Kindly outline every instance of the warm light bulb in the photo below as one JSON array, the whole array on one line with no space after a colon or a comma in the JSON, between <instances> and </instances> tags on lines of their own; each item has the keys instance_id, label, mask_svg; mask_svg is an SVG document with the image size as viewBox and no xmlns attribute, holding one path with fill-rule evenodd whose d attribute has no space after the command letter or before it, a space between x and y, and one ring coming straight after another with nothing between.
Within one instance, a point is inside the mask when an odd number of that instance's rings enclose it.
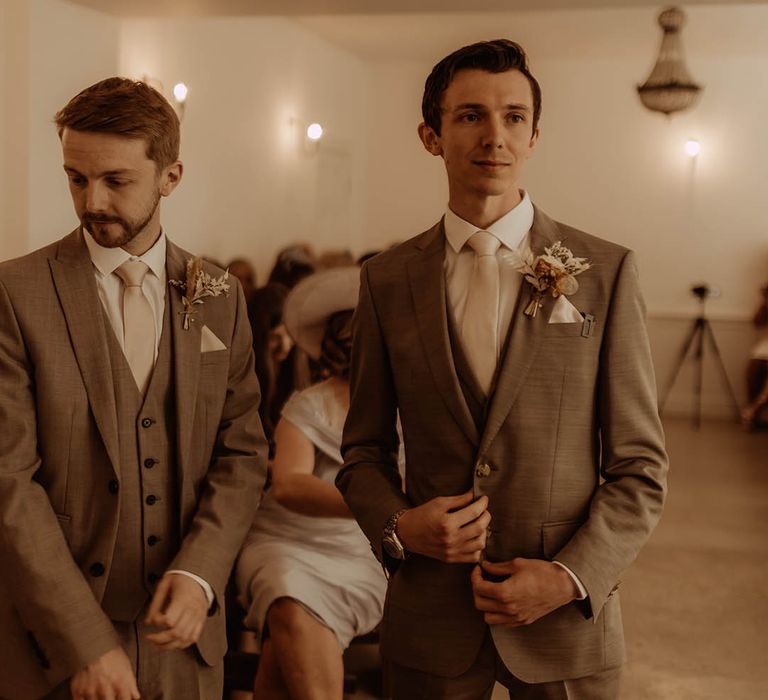
<instances>
[{"instance_id":1,"label":"warm light bulb","mask_svg":"<svg viewBox=\"0 0 768 700\"><path fill-rule=\"evenodd\" d=\"M691 157L696 157L700 153L701 149L701 145L699 141L695 140L688 140L685 145L685 150L687 154Z\"/></svg>"},{"instance_id":2,"label":"warm light bulb","mask_svg":"<svg viewBox=\"0 0 768 700\"><path fill-rule=\"evenodd\" d=\"M323 130L322 126L318 123L313 123L308 126L307 131L307 137L313 141L317 141L321 138L323 134Z\"/></svg>"},{"instance_id":3,"label":"warm light bulb","mask_svg":"<svg viewBox=\"0 0 768 700\"><path fill-rule=\"evenodd\" d=\"M186 100L188 92L187 86L183 83L177 83L173 88L173 93L174 97L178 103L184 103Z\"/></svg>"}]
</instances>

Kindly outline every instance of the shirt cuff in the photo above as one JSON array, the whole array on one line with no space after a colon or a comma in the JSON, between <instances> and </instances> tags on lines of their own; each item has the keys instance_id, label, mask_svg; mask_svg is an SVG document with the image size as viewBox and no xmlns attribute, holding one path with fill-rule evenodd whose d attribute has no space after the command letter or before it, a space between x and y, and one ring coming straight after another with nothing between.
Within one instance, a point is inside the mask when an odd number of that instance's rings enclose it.
<instances>
[{"instance_id":1,"label":"shirt cuff","mask_svg":"<svg viewBox=\"0 0 768 700\"><path fill-rule=\"evenodd\" d=\"M555 560L552 563L556 564L567 572L575 584L578 590L579 596L575 599L580 600L585 600L588 596L587 592L585 588L578 577L565 565Z\"/></svg>"},{"instance_id":2,"label":"shirt cuff","mask_svg":"<svg viewBox=\"0 0 768 700\"><path fill-rule=\"evenodd\" d=\"M179 574L187 576L195 581L203 588L208 604L208 608L210 609L214 602L215 596L212 588L208 582L196 575L183 570L168 570L166 574Z\"/></svg>"}]
</instances>

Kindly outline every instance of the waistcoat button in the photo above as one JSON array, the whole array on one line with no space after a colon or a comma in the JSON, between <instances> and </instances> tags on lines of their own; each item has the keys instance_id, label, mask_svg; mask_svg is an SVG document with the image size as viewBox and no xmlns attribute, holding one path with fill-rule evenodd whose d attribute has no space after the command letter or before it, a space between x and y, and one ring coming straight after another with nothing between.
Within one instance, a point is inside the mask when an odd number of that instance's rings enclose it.
<instances>
[{"instance_id":1,"label":"waistcoat button","mask_svg":"<svg viewBox=\"0 0 768 700\"><path fill-rule=\"evenodd\" d=\"M142 419L141 424L144 428L148 428L152 426L154 422L154 420L150 418L146 418Z\"/></svg>"},{"instance_id":2,"label":"waistcoat button","mask_svg":"<svg viewBox=\"0 0 768 700\"><path fill-rule=\"evenodd\" d=\"M147 578L149 583L152 584L156 583L160 578L161 577L157 574L153 572L149 573Z\"/></svg>"},{"instance_id":3,"label":"waistcoat button","mask_svg":"<svg viewBox=\"0 0 768 700\"><path fill-rule=\"evenodd\" d=\"M153 505L157 502L158 498L154 495L151 495L151 494L147 496L145 500L146 504L151 506Z\"/></svg>"},{"instance_id":4,"label":"waistcoat button","mask_svg":"<svg viewBox=\"0 0 768 700\"><path fill-rule=\"evenodd\" d=\"M94 562L89 568L90 574L94 577L98 577L102 576L105 572L105 568L103 564L99 562Z\"/></svg>"},{"instance_id":5,"label":"waistcoat button","mask_svg":"<svg viewBox=\"0 0 768 700\"><path fill-rule=\"evenodd\" d=\"M159 538L158 537L154 535L150 535L147 539L147 543L149 546L153 546L159 542Z\"/></svg>"},{"instance_id":6,"label":"waistcoat button","mask_svg":"<svg viewBox=\"0 0 768 700\"><path fill-rule=\"evenodd\" d=\"M159 461L152 458L148 458L144 460L144 467L148 469L150 469Z\"/></svg>"},{"instance_id":7,"label":"waistcoat button","mask_svg":"<svg viewBox=\"0 0 768 700\"><path fill-rule=\"evenodd\" d=\"M108 488L109 492L113 494L117 494L119 490L119 482L116 480L110 480L108 484Z\"/></svg>"}]
</instances>

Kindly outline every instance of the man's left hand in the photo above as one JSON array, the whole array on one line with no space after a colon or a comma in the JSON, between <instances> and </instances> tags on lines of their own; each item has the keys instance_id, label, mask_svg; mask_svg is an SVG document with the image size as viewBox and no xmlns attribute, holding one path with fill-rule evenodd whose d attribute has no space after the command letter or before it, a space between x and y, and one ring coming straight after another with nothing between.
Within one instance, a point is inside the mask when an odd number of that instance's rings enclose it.
<instances>
[{"instance_id":1,"label":"man's left hand","mask_svg":"<svg viewBox=\"0 0 768 700\"><path fill-rule=\"evenodd\" d=\"M510 561L497 563L483 562L474 568L471 579L476 609L483 612L486 623L513 626L520 626L529 624L578 597L578 590L573 580L563 568L546 560L516 558ZM483 570L490 574L508 577L500 582L485 581L482 575Z\"/></svg>"},{"instance_id":2,"label":"man's left hand","mask_svg":"<svg viewBox=\"0 0 768 700\"><path fill-rule=\"evenodd\" d=\"M182 574L169 573L164 575L158 584L145 619L145 625L157 627L160 631L148 634L146 638L161 650L183 649L196 642L201 634L207 616L208 604L204 590L195 580Z\"/></svg>"}]
</instances>

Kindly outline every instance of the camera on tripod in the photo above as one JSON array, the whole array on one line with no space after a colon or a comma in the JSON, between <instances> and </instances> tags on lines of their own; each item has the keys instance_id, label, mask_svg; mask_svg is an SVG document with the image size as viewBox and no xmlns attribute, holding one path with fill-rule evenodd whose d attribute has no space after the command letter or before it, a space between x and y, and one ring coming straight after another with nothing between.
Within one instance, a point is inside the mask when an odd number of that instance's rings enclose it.
<instances>
[{"instance_id":1,"label":"camera on tripod","mask_svg":"<svg viewBox=\"0 0 768 700\"><path fill-rule=\"evenodd\" d=\"M702 302L706 301L709 298L717 298L722 294L718 287L704 283L698 283L691 287L692 294Z\"/></svg>"}]
</instances>

